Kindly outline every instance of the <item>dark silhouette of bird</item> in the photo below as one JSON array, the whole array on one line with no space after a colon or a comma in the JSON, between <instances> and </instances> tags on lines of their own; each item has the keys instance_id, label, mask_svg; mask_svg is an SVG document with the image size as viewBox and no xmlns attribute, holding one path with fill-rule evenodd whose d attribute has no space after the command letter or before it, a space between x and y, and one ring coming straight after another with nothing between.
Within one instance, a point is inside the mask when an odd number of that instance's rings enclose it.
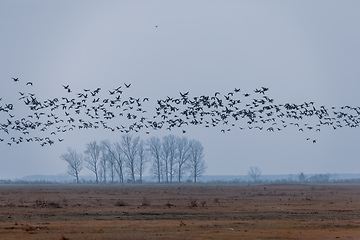
<instances>
[{"instance_id":1,"label":"dark silhouette of bird","mask_svg":"<svg viewBox=\"0 0 360 240\"><path fill-rule=\"evenodd\" d=\"M69 93L71 92L71 88L70 90L69 85L63 85L64 89L67 90L68 94Z\"/></svg>"},{"instance_id":2,"label":"dark silhouette of bird","mask_svg":"<svg viewBox=\"0 0 360 240\"><path fill-rule=\"evenodd\" d=\"M17 78L12 78L14 82L18 82L20 80Z\"/></svg>"}]
</instances>

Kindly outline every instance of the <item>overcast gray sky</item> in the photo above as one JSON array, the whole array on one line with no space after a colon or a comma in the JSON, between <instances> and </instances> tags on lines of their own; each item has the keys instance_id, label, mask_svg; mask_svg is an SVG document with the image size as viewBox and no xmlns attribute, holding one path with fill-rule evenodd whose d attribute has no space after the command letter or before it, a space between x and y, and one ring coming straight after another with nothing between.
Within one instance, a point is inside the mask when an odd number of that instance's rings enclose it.
<instances>
[{"instance_id":1,"label":"overcast gray sky","mask_svg":"<svg viewBox=\"0 0 360 240\"><path fill-rule=\"evenodd\" d=\"M0 96L3 102L17 101L19 91L29 91L22 84L14 84L11 78L18 77L23 83L30 81L34 83L31 91L44 98L57 97L64 95L62 85L70 84L74 91L80 91L84 88L95 88L112 89L124 83L132 83L129 94L155 99L178 95L179 91L189 91L193 95L212 94L218 91L225 93L237 87L249 92L262 86L270 88L268 95L274 98L276 103L299 103L310 101L329 107L347 105L358 106L360 83L360 27L360 1L322 1L305 1L147 1L85 1L5 0L0 2L0 69L1 79ZM206 175L246 175L250 166L258 166L263 174L310 173L360 173L360 164L358 150L359 129L324 130L311 136L318 140L314 145L305 140L308 135L290 128L280 132L254 131L234 131L224 134L218 129L197 128L189 128L185 136L201 141L205 149ZM66 140L46 148L34 143L8 147L5 142L0 145L1 156L0 178L15 178L33 174L57 174L66 172L66 164L58 157L70 146L82 151L89 140L120 139L119 133L100 131L76 131L62 135ZM159 136L181 132L163 130L152 134ZM0 118L8 117L1 113ZM144 139L149 136L139 135Z\"/></svg>"}]
</instances>

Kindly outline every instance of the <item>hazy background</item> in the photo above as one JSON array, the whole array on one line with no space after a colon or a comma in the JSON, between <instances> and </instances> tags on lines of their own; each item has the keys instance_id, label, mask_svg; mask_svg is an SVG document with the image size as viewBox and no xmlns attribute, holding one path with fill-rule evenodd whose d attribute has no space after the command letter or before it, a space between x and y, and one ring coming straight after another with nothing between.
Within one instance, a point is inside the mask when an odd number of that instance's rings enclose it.
<instances>
[{"instance_id":1,"label":"hazy background","mask_svg":"<svg viewBox=\"0 0 360 240\"><path fill-rule=\"evenodd\" d=\"M105 91L127 83L132 83L129 93L138 97L148 97L152 100L169 96L177 96L179 91L190 91L190 95L212 94L218 91L225 93L239 87L246 93L262 86L271 88L268 95L274 98L276 103L299 103L310 101L329 107L347 105L358 106L360 83L360 27L360 1L255 1L90 1L0 0L0 71L1 77L0 96L3 102L17 101L19 91L29 91L24 85L28 80L35 84L30 91L43 98L60 97L64 94L62 84L69 84L75 92L87 88L101 87ZM224 134L218 129L199 128L189 128L185 136L201 141L205 149L205 160L208 165L206 175L246 175L250 166L258 166L264 174L309 173L360 173L359 149L359 129L324 130L320 133L313 133L318 143L313 144L306 140L307 135L289 127L280 132L252 131L234 131ZM0 146L0 179L20 177L33 174L57 174L66 172L66 163L58 158L69 146L76 147L78 151L83 151L86 143L92 140L120 139L120 133L100 131L76 131L58 136L66 140L51 146L43 147L36 143L25 144L9 147L3 142ZM161 136L180 132L163 130L151 135ZM19 77L21 84L14 84L11 77ZM8 116L0 114L1 119ZM149 136L139 135L144 139Z\"/></svg>"}]
</instances>

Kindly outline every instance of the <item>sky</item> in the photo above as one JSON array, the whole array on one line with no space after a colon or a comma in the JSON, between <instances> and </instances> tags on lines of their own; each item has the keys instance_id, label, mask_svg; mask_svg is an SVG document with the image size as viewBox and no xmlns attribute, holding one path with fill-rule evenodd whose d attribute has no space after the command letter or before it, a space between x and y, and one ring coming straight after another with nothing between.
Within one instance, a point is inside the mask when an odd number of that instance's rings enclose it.
<instances>
[{"instance_id":1,"label":"sky","mask_svg":"<svg viewBox=\"0 0 360 240\"><path fill-rule=\"evenodd\" d=\"M305 1L266 0L232 1L103 1L81 0L77 1L13 0L0 1L0 96L3 102L17 102L18 91L28 91L24 83L30 81L34 83L30 90L42 98L61 97L64 93L63 85L69 84L74 91L81 91L85 88L113 89L125 83L132 83L129 94L139 97L148 97L153 101L188 91L194 96L205 94L210 95L218 91L224 93L240 87L246 93L263 86L269 88L268 94L277 103L301 103L312 100L318 105L339 107L345 105L358 106L360 83L360 28L359 1L339 1L327 0ZM264 174L360 173L360 164L358 150L359 128L326 129L312 136L318 140L315 145L306 140L308 135L290 128L280 132L256 131L231 131L224 134L217 128L212 129L201 127L188 128L185 137L199 140L203 145L208 175L246 175L251 166L258 166ZM51 146L41 147L38 143L20 144L9 147L5 142L0 143L0 179L12 179L35 174L61 174L66 172L66 163L60 159L60 155L66 152L68 147L74 147L80 152L85 151L85 144L93 140L120 140L121 134L102 130L89 130L62 134L64 141ZM175 129L171 132L164 130L154 132L150 136L162 136L170 134L183 134ZM8 115L0 114L1 122L5 122ZM13 76L19 78L19 84L12 81ZM144 139L150 137L143 133L138 135ZM0 138L6 133L0 132Z\"/></svg>"}]
</instances>

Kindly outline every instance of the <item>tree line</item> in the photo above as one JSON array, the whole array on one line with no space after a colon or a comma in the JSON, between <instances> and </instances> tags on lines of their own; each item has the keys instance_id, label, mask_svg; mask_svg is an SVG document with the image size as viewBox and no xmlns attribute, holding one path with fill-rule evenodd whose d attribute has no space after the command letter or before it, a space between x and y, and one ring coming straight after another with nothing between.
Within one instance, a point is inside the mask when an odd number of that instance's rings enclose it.
<instances>
[{"instance_id":1,"label":"tree line","mask_svg":"<svg viewBox=\"0 0 360 240\"><path fill-rule=\"evenodd\" d=\"M182 182L185 175L191 175L193 182L197 182L199 177L206 171L206 165L204 159L204 149L202 145L198 140L172 135L168 135L161 138L154 136L146 140L127 134L122 136L119 141L112 142L108 140L104 140L99 142L95 141L87 143L84 153L79 152L74 148L69 147L66 153L61 154L60 158L67 163L67 173L75 178L76 182L79 183L79 175L84 166L95 174L95 183L121 182L122 183L128 182L133 183L142 183L145 171L147 170L151 173L158 183L165 182L165 183Z\"/></svg>"}]
</instances>

